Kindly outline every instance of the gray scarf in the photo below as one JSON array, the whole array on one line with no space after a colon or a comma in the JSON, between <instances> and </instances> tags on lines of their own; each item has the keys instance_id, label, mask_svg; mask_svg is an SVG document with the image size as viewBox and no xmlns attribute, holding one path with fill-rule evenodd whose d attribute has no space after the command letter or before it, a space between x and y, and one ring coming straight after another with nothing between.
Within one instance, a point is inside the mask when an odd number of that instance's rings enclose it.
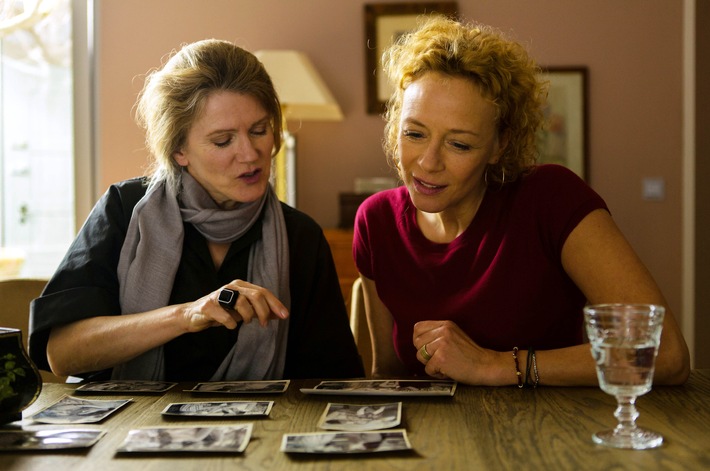
<instances>
[{"instance_id":1,"label":"gray scarf","mask_svg":"<svg viewBox=\"0 0 710 471\"><path fill-rule=\"evenodd\" d=\"M255 242L250 249L248 268L248 282L270 289L290 311L289 258L287 234L281 206L270 185L261 201L239 205L235 210L221 210L195 179L187 171L182 172L181 208L177 196L162 183L151 188L135 207L121 252L117 271L120 285L120 302L123 314L143 312L167 306L182 253L183 241L183 221L193 224L197 230L209 240L218 243L230 243L242 236L258 219L265 204L261 239ZM255 380L282 379L284 370L289 320L272 320L265 329L256 321L240 326L238 340L210 380ZM165 375L163 346L159 346L123 364L114 367L112 375L113 379L138 379L163 380Z\"/></svg>"}]
</instances>

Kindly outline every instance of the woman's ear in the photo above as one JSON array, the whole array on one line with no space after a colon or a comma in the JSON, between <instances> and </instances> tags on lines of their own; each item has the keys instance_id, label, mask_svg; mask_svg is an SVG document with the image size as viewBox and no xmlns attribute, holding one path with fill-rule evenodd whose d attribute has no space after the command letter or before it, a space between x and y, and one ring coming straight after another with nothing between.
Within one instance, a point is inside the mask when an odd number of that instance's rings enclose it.
<instances>
[{"instance_id":1,"label":"woman's ear","mask_svg":"<svg viewBox=\"0 0 710 471\"><path fill-rule=\"evenodd\" d=\"M497 141L497 147L494 153L493 157L489 163L491 164L495 164L499 162L501 157L505 151L509 142L510 133L508 129L498 133Z\"/></svg>"},{"instance_id":2,"label":"woman's ear","mask_svg":"<svg viewBox=\"0 0 710 471\"><path fill-rule=\"evenodd\" d=\"M172 156L173 158L179 166L183 167L187 167L188 165L188 160L183 153L179 150L174 152Z\"/></svg>"}]
</instances>

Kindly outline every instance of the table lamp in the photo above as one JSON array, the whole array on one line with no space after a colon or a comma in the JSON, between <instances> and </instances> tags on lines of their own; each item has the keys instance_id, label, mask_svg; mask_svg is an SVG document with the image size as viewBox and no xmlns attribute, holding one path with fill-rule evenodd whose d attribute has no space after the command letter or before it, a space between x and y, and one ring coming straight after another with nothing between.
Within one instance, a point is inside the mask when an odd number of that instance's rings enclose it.
<instances>
[{"instance_id":1,"label":"table lamp","mask_svg":"<svg viewBox=\"0 0 710 471\"><path fill-rule=\"evenodd\" d=\"M296 138L287 128L286 121L339 121L343 119L343 115L337 102L308 58L304 53L293 50L261 50L255 52L256 57L260 60L271 77L280 100L282 108L284 141L280 151L275 157L272 175L272 181L279 199L294 207L296 206Z\"/></svg>"}]
</instances>

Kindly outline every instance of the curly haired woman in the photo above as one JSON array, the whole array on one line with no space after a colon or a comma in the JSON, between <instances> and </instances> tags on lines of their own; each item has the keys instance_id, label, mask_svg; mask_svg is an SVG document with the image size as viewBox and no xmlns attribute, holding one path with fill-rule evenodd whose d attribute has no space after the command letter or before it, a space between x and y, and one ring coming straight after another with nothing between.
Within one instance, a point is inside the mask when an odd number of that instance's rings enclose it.
<instances>
[{"instance_id":1,"label":"curly haired woman","mask_svg":"<svg viewBox=\"0 0 710 471\"><path fill-rule=\"evenodd\" d=\"M396 377L426 374L476 385L598 385L594 363L583 335L583 308L586 303L643 303L664 305L666 313L654 381L672 385L684 382L689 374L689 352L674 317L655 281L618 228L602 198L574 173L559 165L536 165L536 134L542 125L546 88L539 69L523 47L491 27L434 16L425 19L417 30L403 36L383 55L383 64L395 88L386 112L385 149L404 186L372 195L359 209L355 228L354 255L363 283L366 311L373 341L373 376Z\"/></svg>"}]
</instances>

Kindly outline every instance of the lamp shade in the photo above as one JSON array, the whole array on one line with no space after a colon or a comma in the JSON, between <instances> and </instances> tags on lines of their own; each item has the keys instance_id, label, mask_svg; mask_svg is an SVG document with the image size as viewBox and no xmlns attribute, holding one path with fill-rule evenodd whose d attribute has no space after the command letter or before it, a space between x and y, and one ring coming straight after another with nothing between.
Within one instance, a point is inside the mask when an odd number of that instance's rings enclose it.
<instances>
[{"instance_id":1,"label":"lamp shade","mask_svg":"<svg viewBox=\"0 0 710 471\"><path fill-rule=\"evenodd\" d=\"M286 119L305 120L339 121L344 118L337 102L308 58L304 53L293 50L261 50L255 52L256 57L260 60L271 77L275 88L279 96Z\"/></svg>"}]
</instances>

